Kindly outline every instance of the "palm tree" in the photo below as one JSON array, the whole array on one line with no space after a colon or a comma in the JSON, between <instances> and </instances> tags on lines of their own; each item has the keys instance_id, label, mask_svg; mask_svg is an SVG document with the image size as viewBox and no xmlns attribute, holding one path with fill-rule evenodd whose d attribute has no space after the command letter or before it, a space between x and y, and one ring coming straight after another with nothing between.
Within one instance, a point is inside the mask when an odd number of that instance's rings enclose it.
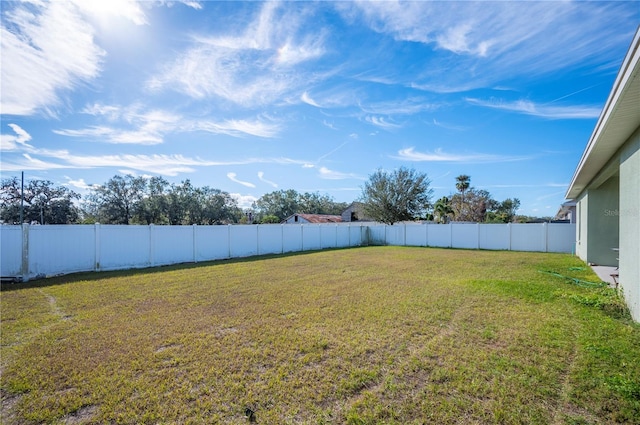
<instances>
[{"instance_id":1,"label":"palm tree","mask_svg":"<svg viewBox=\"0 0 640 425\"><path fill-rule=\"evenodd\" d=\"M434 213L436 217L437 222L446 224L447 220L449 216L453 211L451 207L449 198L445 196L437 201L434 205Z\"/></svg>"},{"instance_id":2,"label":"palm tree","mask_svg":"<svg viewBox=\"0 0 640 425\"><path fill-rule=\"evenodd\" d=\"M463 211L465 203L465 192L470 186L470 176L466 175L460 175L456 177L456 186L457 190L461 193L461 209L460 207L461 212Z\"/></svg>"}]
</instances>

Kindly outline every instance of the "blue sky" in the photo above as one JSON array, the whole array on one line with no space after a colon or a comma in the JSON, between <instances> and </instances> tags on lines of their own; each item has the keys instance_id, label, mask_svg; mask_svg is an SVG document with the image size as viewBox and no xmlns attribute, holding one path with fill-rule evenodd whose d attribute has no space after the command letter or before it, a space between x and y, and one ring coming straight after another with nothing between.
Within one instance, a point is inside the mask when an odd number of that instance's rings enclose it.
<instances>
[{"instance_id":1,"label":"blue sky","mask_svg":"<svg viewBox=\"0 0 640 425\"><path fill-rule=\"evenodd\" d=\"M175 184L189 178L194 185L218 188L235 195L243 208L267 192L282 189L328 194L341 203L356 200L367 177L377 169L414 168L429 175L435 198L454 193L456 175L470 174L472 186L490 191L498 201L512 196L521 199L521 214L544 216L555 214L612 86L640 19L640 2L505 1L487 2L347 2L79 1L29 1L2 2L1 73L1 175L50 180L85 195L93 184L102 184L116 174L162 176Z\"/></svg>"}]
</instances>

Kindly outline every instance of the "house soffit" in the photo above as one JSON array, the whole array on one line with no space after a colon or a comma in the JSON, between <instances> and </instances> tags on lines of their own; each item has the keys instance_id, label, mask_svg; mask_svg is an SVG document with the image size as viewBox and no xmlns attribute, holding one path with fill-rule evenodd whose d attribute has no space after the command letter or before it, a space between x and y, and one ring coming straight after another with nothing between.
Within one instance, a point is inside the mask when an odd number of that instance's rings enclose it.
<instances>
[{"instance_id":1,"label":"house soffit","mask_svg":"<svg viewBox=\"0 0 640 425\"><path fill-rule=\"evenodd\" d=\"M567 199L575 199L592 181L611 160L622 146L640 126L640 27L634 37L633 42L626 56L615 83L575 173L566 195Z\"/></svg>"}]
</instances>

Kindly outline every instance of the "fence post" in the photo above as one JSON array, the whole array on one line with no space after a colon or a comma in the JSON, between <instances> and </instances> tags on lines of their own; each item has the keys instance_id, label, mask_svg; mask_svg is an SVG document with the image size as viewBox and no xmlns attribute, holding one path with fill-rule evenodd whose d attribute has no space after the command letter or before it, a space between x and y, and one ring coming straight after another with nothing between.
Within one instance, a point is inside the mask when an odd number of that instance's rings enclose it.
<instances>
[{"instance_id":1,"label":"fence post","mask_svg":"<svg viewBox=\"0 0 640 425\"><path fill-rule=\"evenodd\" d=\"M21 276L22 282L29 282L29 224L22 223L22 248L21 271Z\"/></svg>"},{"instance_id":2,"label":"fence post","mask_svg":"<svg viewBox=\"0 0 640 425\"><path fill-rule=\"evenodd\" d=\"M480 247L480 223L476 223L477 229L477 248L479 251Z\"/></svg>"},{"instance_id":3,"label":"fence post","mask_svg":"<svg viewBox=\"0 0 640 425\"><path fill-rule=\"evenodd\" d=\"M154 266L155 262L154 253L155 255L155 237L154 224L150 224L148 227L149 231L149 264L150 266Z\"/></svg>"},{"instance_id":4,"label":"fence post","mask_svg":"<svg viewBox=\"0 0 640 425\"><path fill-rule=\"evenodd\" d=\"M94 238L95 242L94 253L94 271L99 271L101 267L100 261L101 259L101 253L100 249L101 241L101 230L100 223L94 223Z\"/></svg>"},{"instance_id":5,"label":"fence post","mask_svg":"<svg viewBox=\"0 0 640 425\"><path fill-rule=\"evenodd\" d=\"M511 223L507 223L508 231L508 236L509 240L508 249L510 252L512 249L512 241L511 243L512 237L512 228Z\"/></svg>"},{"instance_id":6,"label":"fence post","mask_svg":"<svg viewBox=\"0 0 640 425\"><path fill-rule=\"evenodd\" d=\"M547 222L543 223L543 233L545 245L545 252L548 252L548 231L549 227Z\"/></svg>"},{"instance_id":7,"label":"fence post","mask_svg":"<svg viewBox=\"0 0 640 425\"><path fill-rule=\"evenodd\" d=\"M407 234L407 223L404 223L403 241L403 246L407 246L406 236Z\"/></svg>"},{"instance_id":8,"label":"fence post","mask_svg":"<svg viewBox=\"0 0 640 425\"><path fill-rule=\"evenodd\" d=\"M257 255L259 255L261 254L260 243L260 224L258 224L256 228L256 251Z\"/></svg>"},{"instance_id":9,"label":"fence post","mask_svg":"<svg viewBox=\"0 0 640 425\"><path fill-rule=\"evenodd\" d=\"M430 223L425 223L425 247L428 247L428 243L429 229Z\"/></svg>"},{"instance_id":10,"label":"fence post","mask_svg":"<svg viewBox=\"0 0 640 425\"><path fill-rule=\"evenodd\" d=\"M193 262L197 264L197 226L198 225L194 224L192 225L193 231L192 235L193 247Z\"/></svg>"}]
</instances>

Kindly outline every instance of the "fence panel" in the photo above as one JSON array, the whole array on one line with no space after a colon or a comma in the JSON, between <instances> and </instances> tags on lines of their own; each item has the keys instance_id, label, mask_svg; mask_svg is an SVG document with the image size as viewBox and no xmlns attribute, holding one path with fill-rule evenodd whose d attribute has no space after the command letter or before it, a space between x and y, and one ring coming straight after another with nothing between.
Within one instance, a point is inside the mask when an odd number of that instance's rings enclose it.
<instances>
[{"instance_id":1,"label":"fence panel","mask_svg":"<svg viewBox=\"0 0 640 425\"><path fill-rule=\"evenodd\" d=\"M206 261L223 259L227 259L231 257L230 250L230 226L196 226L196 239L195 243L196 247L196 261Z\"/></svg>"},{"instance_id":2,"label":"fence panel","mask_svg":"<svg viewBox=\"0 0 640 425\"><path fill-rule=\"evenodd\" d=\"M479 249L496 250L510 250L510 224L479 224Z\"/></svg>"},{"instance_id":3,"label":"fence panel","mask_svg":"<svg viewBox=\"0 0 640 425\"><path fill-rule=\"evenodd\" d=\"M298 252L303 250L303 225L297 225L283 225L282 232L283 230L283 252Z\"/></svg>"},{"instance_id":4,"label":"fence panel","mask_svg":"<svg viewBox=\"0 0 640 425\"><path fill-rule=\"evenodd\" d=\"M0 276L5 277L16 277L21 275L22 261L22 227L18 225L0 225Z\"/></svg>"},{"instance_id":5,"label":"fence panel","mask_svg":"<svg viewBox=\"0 0 640 425\"><path fill-rule=\"evenodd\" d=\"M427 235L427 245L433 247L451 247L452 242L451 238L452 228L451 229L452 224L435 224L430 226Z\"/></svg>"},{"instance_id":6,"label":"fence panel","mask_svg":"<svg viewBox=\"0 0 640 425\"><path fill-rule=\"evenodd\" d=\"M349 234L350 246L354 247L357 246L361 246L368 243L366 238L367 234L367 227L359 225L352 225L348 227L349 229Z\"/></svg>"},{"instance_id":7,"label":"fence panel","mask_svg":"<svg viewBox=\"0 0 640 425\"><path fill-rule=\"evenodd\" d=\"M302 227L302 250L304 251L321 249L321 236L320 225L312 224L303 224Z\"/></svg>"},{"instance_id":8,"label":"fence panel","mask_svg":"<svg viewBox=\"0 0 640 425\"><path fill-rule=\"evenodd\" d=\"M230 254L231 258L238 258L252 256L258 254L258 230L258 226L230 226Z\"/></svg>"},{"instance_id":9,"label":"fence panel","mask_svg":"<svg viewBox=\"0 0 640 425\"><path fill-rule=\"evenodd\" d=\"M328 224L319 226L320 228L320 243L322 249L331 248L337 248L337 225L332 224Z\"/></svg>"},{"instance_id":10,"label":"fence panel","mask_svg":"<svg viewBox=\"0 0 640 425\"><path fill-rule=\"evenodd\" d=\"M511 250L518 251L535 251L546 252L546 223L529 223L527 224L511 224Z\"/></svg>"},{"instance_id":11,"label":"fence panel","mask_svg":"<svg viewBox=\"0 0 640 425\"><path fill-rule=\"evenodd\" d=\"M407 246L427 246L427 234L429 225L406 225L405 242Z\"/></svg>"},{"instance_id":12,"label":"fence panel","mask_svg":"<svg viewBox=\"0 0 640 425\"><path fill-rule=\"evenodd\" d=\"M452 225L451 234L451 246L455 248L476 249L479 247L478 223L457 223Z\"/></svg>"},{"instance_id":13,"label":"fence panel","mask_svg":"<svg viewBox=\"0 0 640 425\"><path fill-rule=\"evenodd\" d=\"M368 226L368 233L367 237L369 245L386 245L386 226L381 224L374 224Z\"/></svg>"},{"instance_id":14,"label":"fence panel","mask_svg":"<svg viewBox=\"0 0 640 425\"><path fill-rule=\"evenodd\" d=\"M258 254L262 255L269 254L279 254L283 252L283 225L277 224L263 224L258 226Z\"/></svg>"},{"instance_id":15,"label":"fence panel","mask_svg":"<svg viewBox=\"0 0 640 425\"><path fill-rule=\"evenodd\" d=\"M547 252L554 252L575 253L576 224L554 223L549 223L547 229Z\"/></svg>"},{"instance_id":16,"label":"fence panel","mask_svg":"<svg viewBox=\"0 0 640 425\"><path fill-rule=\"evenodd\" d=\"M350 235L350 227L352 226L346 225L336 225L336 247L342 248L351 246Z\"/></svg>"},{"instance_id":17,"label":"fence panel","mask_svg":"<svg viewBox=\"0 0 640 425\"><path fill-rule=\"evenodd\" d=\"M95 226L42 225L44 226L29 226L29 264L28 268L30 276L51 275L81 271L90 271L94 269L95 259Z\"/></svg>"},{"instance_id":18,"label":"fence panel","mask_svg":"<svg viewBox=\"0 0 640 425\"><path fill-rule=\"evenodd\" d=\"M396 224L389 226L385 226L385 245L404 246L406 242L405 239L406 224Z\"/></svg>"},{"instance_id":19,"label":"fence panel","mask_svg":"<svg viewBox=\"0 0 640 425\"><path fill-rule=\"evenodd\" d=\"M145 267L150 265L150 226L124 225L101 225L97 227L98 229L98 250L97 269L104 270L110 270Z\"/></svg>"},{"instance_id":20,"label":"fence panel","mask_svg":"<svg viewBox=\"0 0 640 425\"><path fill-rule=\"evenodd\" d=\"M150 234L152 245L152 265L165 265L195 261L194 254L194 230L193 226L156 226L152 225L150 228Z\"/></svg>"}]
</instances>

